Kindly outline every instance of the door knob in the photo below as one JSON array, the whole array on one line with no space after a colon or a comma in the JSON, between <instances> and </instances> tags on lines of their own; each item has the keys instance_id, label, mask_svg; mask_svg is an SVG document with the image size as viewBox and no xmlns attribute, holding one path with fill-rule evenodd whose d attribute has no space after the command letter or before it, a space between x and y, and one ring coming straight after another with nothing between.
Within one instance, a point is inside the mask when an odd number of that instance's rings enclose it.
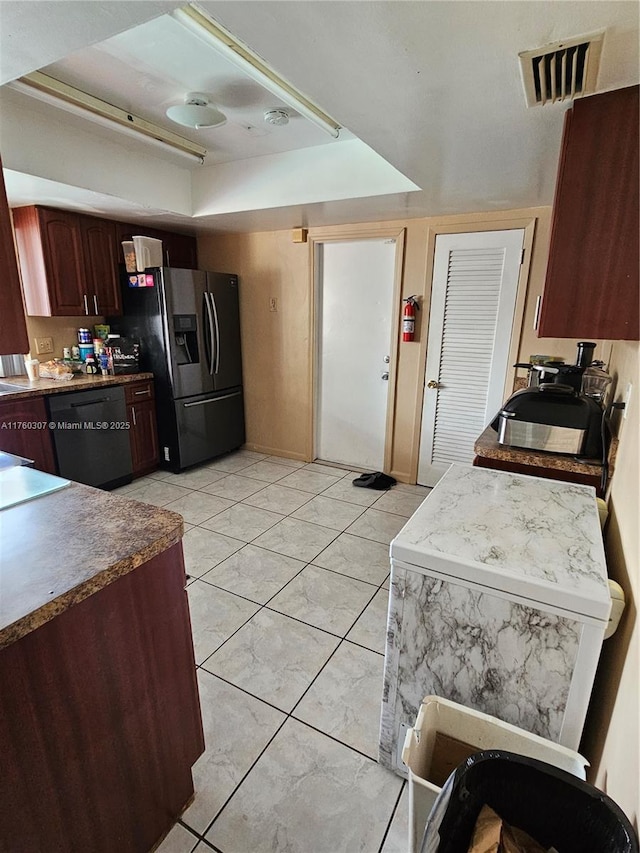
<instances>
[{"instance_id":1,"label":"door knob","mask_svg":"<svg viewBox=\"0 0 640 853\"><path fill-rule=\"evenodd\" d=\"M386 364L390 363L390 356L386 355L383 360Z\"/></svg>"},{"instance_id":2,"label":"door knob","mask_svg":"<svg viewBox=\"0 0 640 853\"><path fill-rule=\"evenodd\" d=\"M389 372L385 372L381 374L381 378L384 380L388 381L389 377Z\"/></svg>"},{"instance_id":3,"label":"door knob","mask_svg":"<svg viewBox=\"0 0 640 853\"><path fill-rule=\"evenodd\" d=\"M435 389L439 387L439 383L435 380L431 380L427 383L427 387L430 389Z\"/></svg>"}]
</instances>

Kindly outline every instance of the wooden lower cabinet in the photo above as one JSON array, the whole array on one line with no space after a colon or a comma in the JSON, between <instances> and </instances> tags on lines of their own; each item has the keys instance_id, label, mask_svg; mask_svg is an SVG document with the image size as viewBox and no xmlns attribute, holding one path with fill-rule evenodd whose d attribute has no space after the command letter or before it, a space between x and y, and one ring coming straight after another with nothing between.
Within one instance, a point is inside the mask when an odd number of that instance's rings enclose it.
<instances>
[{"instance_id":1,"label":"wooden lower cabinet","mask_svg":"<svg viewBox=\"0 0 640 853\"><path fill-rule=\"evenodd\" d=\"M204 747L181 542L177 543L0 651L0 750L2 766L0 785L0 853L41 853L56 850L102 853L147 853L162 838L193 796L192 766ZM97 540L90 547L102 547Z\"/></svg>"},{"instance_id":2,"label":"wooden lower cabinet","mask_svg":"<svg viewBox=\"0 0 640 853\"><path fill-rule=\"evenodd\" d=\"M43 397L22 399L0 402L0 450L33 460L35 468L53 474L57 474L52 436L48 428L49 417Z\"/></svg>"},{"instance_id":3,"label":"wooden lower cabinet","mask_svg":"<svg viewBox=\"0 0 640 853\"><path fill-rule=\"evenodd\" d=\"M159 454L153 381L143 381L129 384L125 386L125 396L127 407L127 415L130 426L130 439L134 478L142 476L158 468Z\"/></svg>"}]
</instances>

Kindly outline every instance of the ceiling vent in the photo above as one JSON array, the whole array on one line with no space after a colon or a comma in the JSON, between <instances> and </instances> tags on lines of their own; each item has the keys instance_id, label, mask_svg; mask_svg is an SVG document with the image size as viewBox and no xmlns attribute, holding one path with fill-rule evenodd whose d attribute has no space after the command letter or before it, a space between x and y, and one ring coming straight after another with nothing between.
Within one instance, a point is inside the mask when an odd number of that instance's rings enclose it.
<instances>
[{"instance_id":1,"label":"ceiling vent","mask_svg":"<svg viewBox=\"0 0 640 853\"><path fill-rule=\"evenodd\" d=\"M595 92L600 62L604 31L592 34L568 39L533 50L522 52L519 55L526 100L529 107L564 101Z\"/></svg>"}]
</instances>

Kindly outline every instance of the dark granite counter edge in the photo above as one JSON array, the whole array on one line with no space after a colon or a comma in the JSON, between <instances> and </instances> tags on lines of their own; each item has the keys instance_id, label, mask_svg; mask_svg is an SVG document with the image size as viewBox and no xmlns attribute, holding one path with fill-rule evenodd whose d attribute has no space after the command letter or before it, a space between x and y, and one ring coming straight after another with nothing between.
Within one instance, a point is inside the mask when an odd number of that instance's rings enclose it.
<instances>
[{"instance_id":1,"label":"dark granite counter edge","mask_svg":"<svg viewBox=\"0 0 640 853\"><path fill-rule=\"evenodd\" d=\"M600 475L602 468L602 463L600 459L589 459L579 460L574 457L521 448L498 444L496 431L489 425L474 443L474 451L477 456L495 459L516 464L525 465L596 476ZM618 443L616 438L612 438L609 454L609 475L611 476L614 467Z\"/></svg>"},{"instance_id":2,"label":"dark granite counter edge","mask_svg":"<svg viewBox=\"0 0 640 853\"><path fill-rule=\"evenodd\" d=\"M126 384L137 381L152 380L154 375L148 371L139 373L110 376L89 376L83 375L68 381L62 381L43 378L30 382L27 376L14 377L4 377L0 380L4 384L16 384L16 386L30 386L28 387L17 387L15 392L0 395L0 403L13 401L81 390L89 390L100 387Z\"/></svg>"},{"instance_id":3,"label":"dark granite counter edge","mask_svg":"<svg viewBox=\"0 0 640 853\"><path fill-rule=\"evenodd\" d=\"M111 583L181 541L184 529L182 521L173 529L124 559L120 560L78 585L0 630L0 649L10 645Z\"/></svg>"}]
</instances>

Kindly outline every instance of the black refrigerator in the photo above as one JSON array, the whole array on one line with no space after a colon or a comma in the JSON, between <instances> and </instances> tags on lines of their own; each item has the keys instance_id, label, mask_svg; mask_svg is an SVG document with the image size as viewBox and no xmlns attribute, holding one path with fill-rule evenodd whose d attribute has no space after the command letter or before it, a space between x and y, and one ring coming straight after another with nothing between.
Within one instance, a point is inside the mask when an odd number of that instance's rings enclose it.
<instances>
[{"instance_id":1,"label":"black refrigerator","mask_svg":"<svg viewBox=\"0 0 640 853\"><path fill-rule=\"evenodd\" d=\"M122 334L140 340L140 369L154 372L159 442L162 466L177 472L237 448L245 442L245 434L240 335L238 279L235 275L183 269L162 268L147 271L142 275L123 274L123 317L112 320L112 327Z\"/></svg>"}]
</instances>

